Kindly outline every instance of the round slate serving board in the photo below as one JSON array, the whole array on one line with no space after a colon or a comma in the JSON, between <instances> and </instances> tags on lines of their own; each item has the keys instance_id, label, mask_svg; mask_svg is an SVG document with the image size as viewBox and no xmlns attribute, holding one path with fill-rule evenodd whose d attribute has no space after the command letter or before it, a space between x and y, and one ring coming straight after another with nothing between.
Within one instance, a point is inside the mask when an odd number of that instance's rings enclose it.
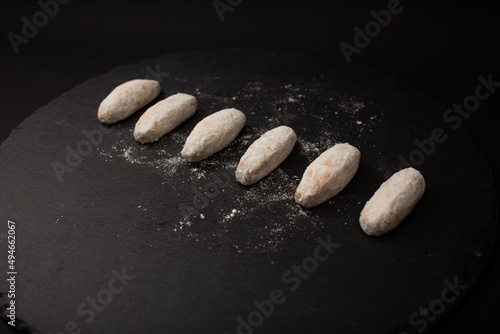
<instances>
[{"instance_id":1,"label":"round slate serving board","mask_svg":"<svg viewBox=\"0 0 500 334\"><path fill-rule=\"evenodd\" d=\"M16 223L17 277L16 294L17 316L28 324L33 332L130 333L239 333L326 333L395 333L428 330L452 311L472 288L487 261L496 228L496 210L491 172L469 137L443 120L444 108L394 78L324 56L287 50L241 49L219 49L170 54L119 68L79 85L37 111L17 128L0 148L0 207L2 226L10 219ZM102 128L96 117L99 102L118 84L134 78L153 78L162 82L161 99L178 92L194 94L200 108L194 116L155 144L141 145L133 141L133 126L146 108L118 124ZM361 231L357 218L365 203L390 174L400 169L400 157L415 163L427 181L426 193L408 218L394 231L381 237L369 237ZM294 203L293 194L307 165L326 149L337 142L348 142L362 151L361 165L353 180L337 197L313 209L303 209ZM253 187L243 187L234 180L235 166L248 146L265 131L284 124L293 128L300 139L289 157L276 171ZM181 147L193 126L209 114L231 106L247 114L247 124L234 143L201 163L185 163L180 156ZM424 155L414 140L426 140L439 128L447 138ZM420 308L430 308L427 314L416 314Z\"/></svg>"}]
</instances>

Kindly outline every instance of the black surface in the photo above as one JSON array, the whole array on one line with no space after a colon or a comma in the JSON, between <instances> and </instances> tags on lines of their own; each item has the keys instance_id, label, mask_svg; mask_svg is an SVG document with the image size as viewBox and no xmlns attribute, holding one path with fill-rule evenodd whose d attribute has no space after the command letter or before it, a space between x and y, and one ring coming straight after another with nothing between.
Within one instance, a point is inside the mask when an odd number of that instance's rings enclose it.
<instances>
[{"instance_id":1,"label":"black surface","mask_svg":"<svg viewBox=\"0 0 500 334\"><path fill-rule=\"evenodd\" d=\"M325 52L333 57L342 57L338 43L353 41L353 26L361 26L372 19L370 10L378 11L388 6L386 1L313 2L293 1L244 1L221 22L217 16L211 2L179 1L89 1L72 1L61 9L18 54L14 53L6 36L8 32L20 33L23 15L29 18L41 8L36 1L18 1L5 3L0 14L0 28L3 36L0 55L0 140L4 141L15 127L34 111L83 81L103 73L120 64L130 64L145 58L176 51L218 46L281 46ZM488 1L450 2L403 1L404 10L358 55L353 58L353 64L361 64L393 75L417 89L443 106L443 111L473 93L479 75L493 74L493 78L500 78L498 63L499 49L495 42L499 25L500 3ZM433 332L439 333L469 333L475 331L487 332L497 326L500 270L500 249L497 242L491 259L479 281L452 315L441 321ZM496 186L500 189L498 145L500 133L498 129L500 99L497 91L487 100L462 125L468 132L492 168ZM8 329L0 321L0 331Z\"/></svg>"},{"instance_id":2,"label":"black surface","mask_svg":"<svg viewBox=\"0 0 500 334\"><path fill-rule=\"evenodd\" d=\"M171 54L114 70L109 74L85 82L31 115L1 147L2 215L18 222L19 272L18 316L42 332L61 331L69 320L78 321L85 332L155 332L170 330L176 332L236 332L237 316L245 317L254 310L252 302L267 299L274 288L283 290L287 299L258 330L262 332L323 332L334 329L339 332L397 332L407 328L410 315L439 297L447 279L468 286L456 301L447 305L443 314L428 323L429 329L451 312L477 281L490 252L496 228L494 190L490 172L471 140L461 131L453 131L442 120L443 108L394 78L370 70L349 66L331 57L279 50L253 49L241 50L227 49ZM295 129L299 137L323 150L333 142L350 142L362 151L360 171L341 195L316 209L302 211L293 203L293 190L314 153L305 154L300 142L280 170L256 186L244 189L232 177L235 164L250 142L263 132L284 122ZM131 132L140 113L110 128L100 144L59 182L51 166L54 161L64 162L65 146L76 147L84 138L81 131L99 128L95 112L100 102L118 82L148 76L147 68L157 66L170 74L162 83L163 97L180 91L198 96L199 112L171 134L153 145L141 146L134 141ZM427 181L427 193L400 228L378 239L364 236L357 221L362 206L383 181L385 172L398 170L398 155L406 156L416 148L413 140L427 138L434 128L443 127L449 138L419 167ZM201 164L166 161L179 155L183 139L198 120L217 110L233 106L247 113L247 126L232 146ZM88 325L74 312L86 295L95 296L113 276L111 271L123 268L136 278ZM313 254L318 238L328 237L341 246L294 292L281 278L287 269ZM203 190L213 176L230 175L231 183L187 221L179 212L179 203L192 203L195 189ZM224 219L233 209L242 210L232 218ZM269 198L274 193L290 197Z\"/></svg>"}]
</instances>

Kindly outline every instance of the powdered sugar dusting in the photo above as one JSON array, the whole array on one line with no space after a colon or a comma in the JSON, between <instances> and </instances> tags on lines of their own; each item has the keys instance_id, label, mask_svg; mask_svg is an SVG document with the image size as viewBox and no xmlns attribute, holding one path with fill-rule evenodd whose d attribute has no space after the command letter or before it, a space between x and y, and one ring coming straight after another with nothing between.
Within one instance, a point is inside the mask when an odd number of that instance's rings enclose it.
<instances>
[{"instance_id":1,"label":"powdered sugar dusting","mask_svg":"<svg viewBox=\"0 0 500 334\"><path fill-rule=\"evenodd\" d=\"M135 143L131 146L126 139L122 139L117 143L111 146L111 150L100 150L100 155L105 157L106 161L112 161L119 158L124 160L130 164L148 167L150 171L155 171L163 175L166 180L175 175L179 167L189 167L180 154L172 155L165 150L157 150L155 159L151 160L150 156L146 150L146 146ZM196 168L193 173L197 172Z\"/></svg>"},{"instance_id":2,"label":"powdered sugar dusting","mask_svg":"<svg viewBox=\"0 0 500 334\"><path fill-rule=\"evenodd\" d=\"M322 153L326 150L337 144L332 133L325 130L321 132L321 139L316 142L310 141L303 137L299 137L297 141L298 141L301 155L302 154L307 157L308 162L312 162L315 159Z\"/></svg>"},{"instance_id":3,"label":"powdered sugar dusting","mask_svg":"<svg viewBox=\"0 0 500 334\"><path fill-rule=\"evenodd\" d=\"M354 100L353 97L343 97L339 103L338 102L338 106L342 111L347 112L354 114L355 114L364 109L365 105L363 101Z\"/></svg>"},{"instance_id":4,"label":"powdered sugar dusting","mask_svg":"<svg viewBox=\"0 0 500 334\"><path fill-rule=\"evenodd\" d=\"M247 117L247 125L232 144L210 158L194 164L185 162L179 153L195 123L181 130L175 129L158 142L148 145L140 145L133 139L132 130L121 129L115 133L116 141L111 147L101 149L99 155L107 162L124 162L160 179L165 189L162 193L174 199L166 205L161 201L140 203L140 214L149 221L157 222L158 231L180 239L201 242L208 249L233 248L237 253L247 252L258 253L278 251L295 238L313 238L317 232L326 226L316 210L306 209L295 203L294 194L302 175L282 165L253 186L243 186L236 182L234 175L239 160L250 144L267 131L280 125L290 125L298 135L297 143L290 157L294 163L305 167L326 150L338 143L352 141L362 137L364 131L370 131L373 123L381 121L376 116L365 114L371 103L354 96L345 96L328 90L321 77L309 82L293 82L271 87L269 83L257 81L249 82L231 95L222 95L205 88L195 88L194 93L203 109L193 116L199 120L220 109L234 107L244 112ZM301 115L307 115L311 123L303 124ZM352 134L348 138L342 137L341 133Z\"/></svg>"}]
</instances>

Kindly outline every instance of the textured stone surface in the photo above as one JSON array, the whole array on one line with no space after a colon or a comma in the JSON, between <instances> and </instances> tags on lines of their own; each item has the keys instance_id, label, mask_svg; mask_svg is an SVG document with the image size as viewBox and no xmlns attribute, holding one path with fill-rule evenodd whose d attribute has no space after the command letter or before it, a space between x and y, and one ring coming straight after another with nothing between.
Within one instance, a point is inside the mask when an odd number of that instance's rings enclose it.
<instances>
[{"instance_id":1,"label":"textured stone surface","mask_svg":"<svg viewBox=\"0 0 500 334\"><path fill-rule=\"evenodd\" d=\"M257 330L262 333L325 333L386 333L409 329L409 316L439 297L447 279L469 286L428 328L452 311L476 282L488 258L496 226L496 210L490 170L468 136L454 130L441 120L444 109L398 80L327 57L283 50L225 49L170 54L119 68L75 87L26 119L0 147L0 209L2 225L9 219L17 223L18 275L16 299L17 316L44 333L64 332L65 324L74 320L84 333L236 332L238 316L246 319L256 308L253 302L268 299L274 290L280 289L286 299ZM132 129L146 106L131 117L102 129L95 115L100 102L118 84L131 79L148 77L147 66L157 67L170 75L163 79L160 99L178 92L194 95L198 101L198 112L160 140L147 146L134 141ZM412 212L394 232L375 238L365 235L357 222L362 208L386 177L399 169L399 159L418 149L413 141L427 138L439 126L449 137L418 167L427 181L426 193ZM338 142L348 142L362 151L360 168L347 187L333 199L313 209L303 209L294 203L293 193L305 168L324 150ZM253 186L243 187L234 178L235 165L247 148L261 133L283 124L294 128L299 140L291 154L273 173ZM248 121L238 138L226 148L195 166L184 162L180 154L185 139L197 122L215 111L230 107L244 110ZM89 315L79 316L76 309L89 297L95 298L123 268L134 277L88 324ZM335 244L331 254L321 247L319 256L330 256L313 270L310 260L319 244L318 238ZM291 267L305 264L311 271L300 280ZM59 178L53 170L54 161L71 168ZM67 161L68 147L80 155Z\"/></svg>"}]
</instances>

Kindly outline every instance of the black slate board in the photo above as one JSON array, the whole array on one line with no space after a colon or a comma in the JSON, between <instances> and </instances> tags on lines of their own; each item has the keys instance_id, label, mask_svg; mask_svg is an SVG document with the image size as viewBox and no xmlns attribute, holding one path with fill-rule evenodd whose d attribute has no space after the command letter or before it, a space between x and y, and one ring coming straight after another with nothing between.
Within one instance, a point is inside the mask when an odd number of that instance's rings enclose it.
<instances>
[{"instance_id":1,"label":"black slate board","mask_svg":"<svg viewBox=\"0 0 500 334\"><path fill-rule=\"evenodd\" d=\"M0 148L0 207L2 226L10 219L17 223L17 316L27 322L34 331L60 333L74 321L83 333L155 333L162 332L237 333L238 317L246 319L257 309L253 302L269 299L273 290L281 290L285 299L254 331L262 333L368 333L383 333L429 329L451 312L474 285L488 258L496 230L496 208L491 172L468 136L443 121L444 108L394 78L365 69L345 65L343 61L296 51L252 49L222 49L171 54L122 67L81 84L35 112L16 129ZM116 85L133 78L151 78L154 72L162 84L162 98L180 91L197 96L199 107L197 114L154 145L140 145L131 137L134 124L146 108L118 124L103 129L95 117L99 103ZM407 157L418 148L413 141L429 138L435 128L442 128L448 137L418 168L427 180L427 192L411 214L395 231L377 238L365 236L357 220L362 207L389 174L399 169L399 156ZM322 151L337 142L349 142L363 152L358 174L340 195L315 209L302 209L293 202L293 193L306 166ZM249 144L265 131L283 123L294 128L300 139L291 155L275 172L255 186L243 187L234 180L234 168ZM204 117L226 107L236 107L247 114L247 125L233 144L200 164L184 163L179 155L183 143L193 126ZM422 307L436 306L447 281L467 286L453 302L445 303L436 318L410 317ZM66 165L67 148L91 152L59 179L53 169L54 161ZM331 255L315 268L310 259L318 245L318 237L337 244ZM110 280L123 269L133 277L119 293L108 294ZM85 300L99 295L103 304L110 295L111 302L91 316ZM306 279L293 279L288 270L303 263L312 267ZM86 146L83 131L103 132L102 140Z\"/></svg>"}]
</instances>

